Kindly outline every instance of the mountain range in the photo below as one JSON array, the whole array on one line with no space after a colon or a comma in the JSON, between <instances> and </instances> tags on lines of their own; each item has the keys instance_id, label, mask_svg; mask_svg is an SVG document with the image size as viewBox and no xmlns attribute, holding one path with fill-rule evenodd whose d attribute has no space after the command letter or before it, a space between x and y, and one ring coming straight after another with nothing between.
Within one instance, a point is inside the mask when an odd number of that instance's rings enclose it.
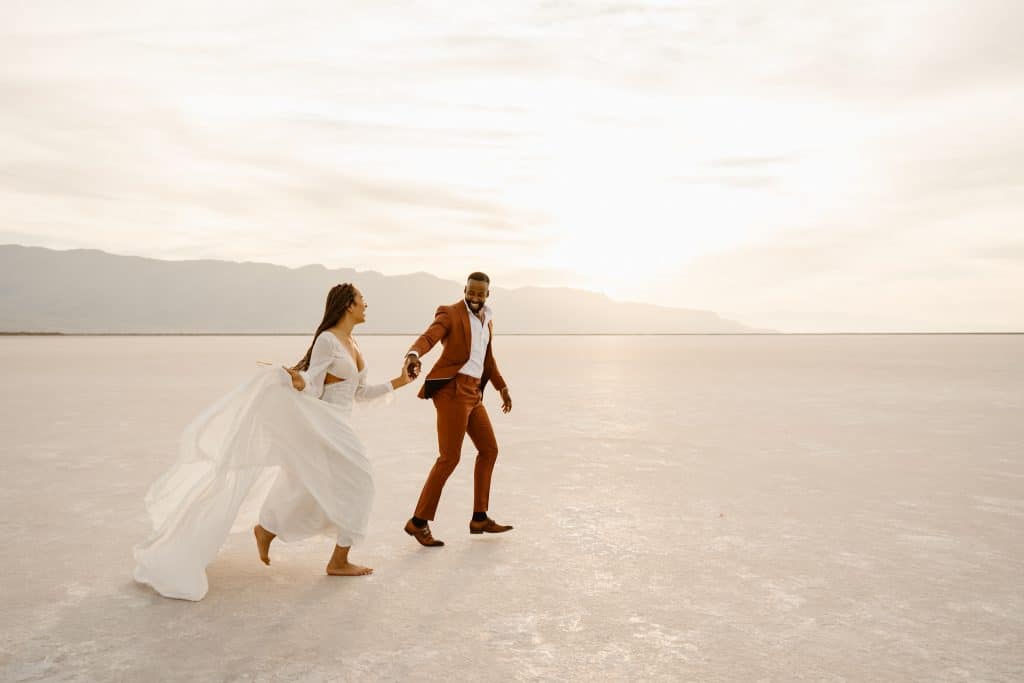
<instances>
[{"instance_id":1,"label":"mountain range","mask_svg":"<svg viewBox=\"0 0 1024 683\"><path fill-rule=\"evenodd\" d=\"M17 245L0 245L0 332L123 333L311 333L321 319L327 289L340 282L354 281L370 304L361 333L419 334L431 320L436 306L460 300L464 284L423 273L389 276L373 271L327 268L318 264L292 268L272 264L210 260L169 261L80 249L63 251ZM759 331L720 317L713 312L616 301L604 295L578 289L527 287L512 289L492 286L489 302L495 309L495 333L542 334L615 334L742 333Z\"/></svg>"}]
</instances>

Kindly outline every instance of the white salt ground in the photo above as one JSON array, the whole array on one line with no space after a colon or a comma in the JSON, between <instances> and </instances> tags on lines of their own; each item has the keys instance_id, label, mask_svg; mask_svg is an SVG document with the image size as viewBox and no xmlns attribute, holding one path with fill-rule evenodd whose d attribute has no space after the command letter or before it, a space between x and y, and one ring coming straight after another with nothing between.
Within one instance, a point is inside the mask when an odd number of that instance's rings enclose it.
<instances>
[{"instance_id":1,"label":"white salt ground","mask_svg":"<svg viewBox=\"0 0 1024 683\"><path fill-rule=\"evenodd\" d=\"M486 396L501 448L493 485L492 516L517 528L502 536L469 536L471 446L447 487L434 528L445 549L423 549L401 531L434 456L433 409L406 387L394 406L358 418L376 468L378 496L367 541L352 557L375 568L372 578L325 577L331 540L273 545L273 566L259 564L251 535L234 535L209 569L210 593L200 604L168 600L133 582L131 547L149 532L142 499L147 487L173 460L179 431L197 412L251 373L258 358L291 363L305 350L305 338L139 337L0 338L3 365L0 546L0 680L251 681L300 680L824 680L1015 681L1024 672L1024 336L706 337L497 337L496 352L515 399L513 413L501 416L493 390ZM373 382L393 377L410 338L368 337L361 340Z\"/></svg>"}]
</instances>

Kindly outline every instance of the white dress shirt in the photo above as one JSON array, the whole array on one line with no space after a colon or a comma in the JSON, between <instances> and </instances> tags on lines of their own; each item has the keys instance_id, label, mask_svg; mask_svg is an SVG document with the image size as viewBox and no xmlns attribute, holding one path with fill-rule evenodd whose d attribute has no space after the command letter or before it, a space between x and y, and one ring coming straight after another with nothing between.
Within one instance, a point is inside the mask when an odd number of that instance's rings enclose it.
<instances>
[{"instance_id":1,"label":"white dress shirt","mask_svg":"<svg viewBox=\"0 0 1024 683\"><path fill-rule=\"evenodd\" d=\"M468 303L464 302L468 311L471 331L471 347L469 361L459 370L459 374L464 374L478 379L482 377L487 346L490 340L490 333L488 324L491 320L492 312L491 308L485 304L482 309L484 317L483 321L470 309Z\"/></svg>"}]
</instances>

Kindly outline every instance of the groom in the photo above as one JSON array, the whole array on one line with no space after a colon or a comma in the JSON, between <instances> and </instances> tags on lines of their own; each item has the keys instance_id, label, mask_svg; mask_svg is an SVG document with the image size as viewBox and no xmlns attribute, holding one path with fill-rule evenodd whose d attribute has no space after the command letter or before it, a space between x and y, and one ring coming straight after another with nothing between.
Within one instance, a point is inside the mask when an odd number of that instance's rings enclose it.
<instances>
[{"instance_id":1,"label":"groom","mask_svg":"<svg viewBox=\"0 0 1024 683\"><path fill-rule=\"evenodd\" d=\"M406 356L405 365L409 376L417 375L421 365L420 358L440 341L445 349L425 379L419 397L433 400L436 411L439 455L426 480L413 517L405 524L405 531L426 547L444 546L443 541L433 538L428 523L434 518L444 484L458 464L464 437L468 434L478 451L474 473L474 512L468 528L472 534L507 532L514 527L498 524L487 516L491 477L498 451L497 444L487 412L482 402L482 392L490 380L501 393L503 413L508 413L512 406L509 390L498 369L492 353L492 310L485 303L489 295L489 278L485 273L475 272L468 277L463 300L437 309L434 321L413 345Z\"/></svg>"}]
</instances>

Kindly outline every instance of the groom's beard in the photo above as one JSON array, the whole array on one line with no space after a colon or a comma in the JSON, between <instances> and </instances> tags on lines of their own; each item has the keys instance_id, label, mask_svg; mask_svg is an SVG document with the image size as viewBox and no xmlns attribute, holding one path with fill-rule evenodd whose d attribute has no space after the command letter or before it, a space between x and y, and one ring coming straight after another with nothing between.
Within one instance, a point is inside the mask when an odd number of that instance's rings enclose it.
<instances>
[{"instance_id":1,"label":"groom's beard","mask_svg":"<svg viewBox=\"0 0 1024 683\"><path fill-rule=\"evenodd\" d=\"M471 310L475 313L479 313L482 309L483 305L482 303L474 303L467 300L466 303Z\"/></svg>"}]
</instances>

